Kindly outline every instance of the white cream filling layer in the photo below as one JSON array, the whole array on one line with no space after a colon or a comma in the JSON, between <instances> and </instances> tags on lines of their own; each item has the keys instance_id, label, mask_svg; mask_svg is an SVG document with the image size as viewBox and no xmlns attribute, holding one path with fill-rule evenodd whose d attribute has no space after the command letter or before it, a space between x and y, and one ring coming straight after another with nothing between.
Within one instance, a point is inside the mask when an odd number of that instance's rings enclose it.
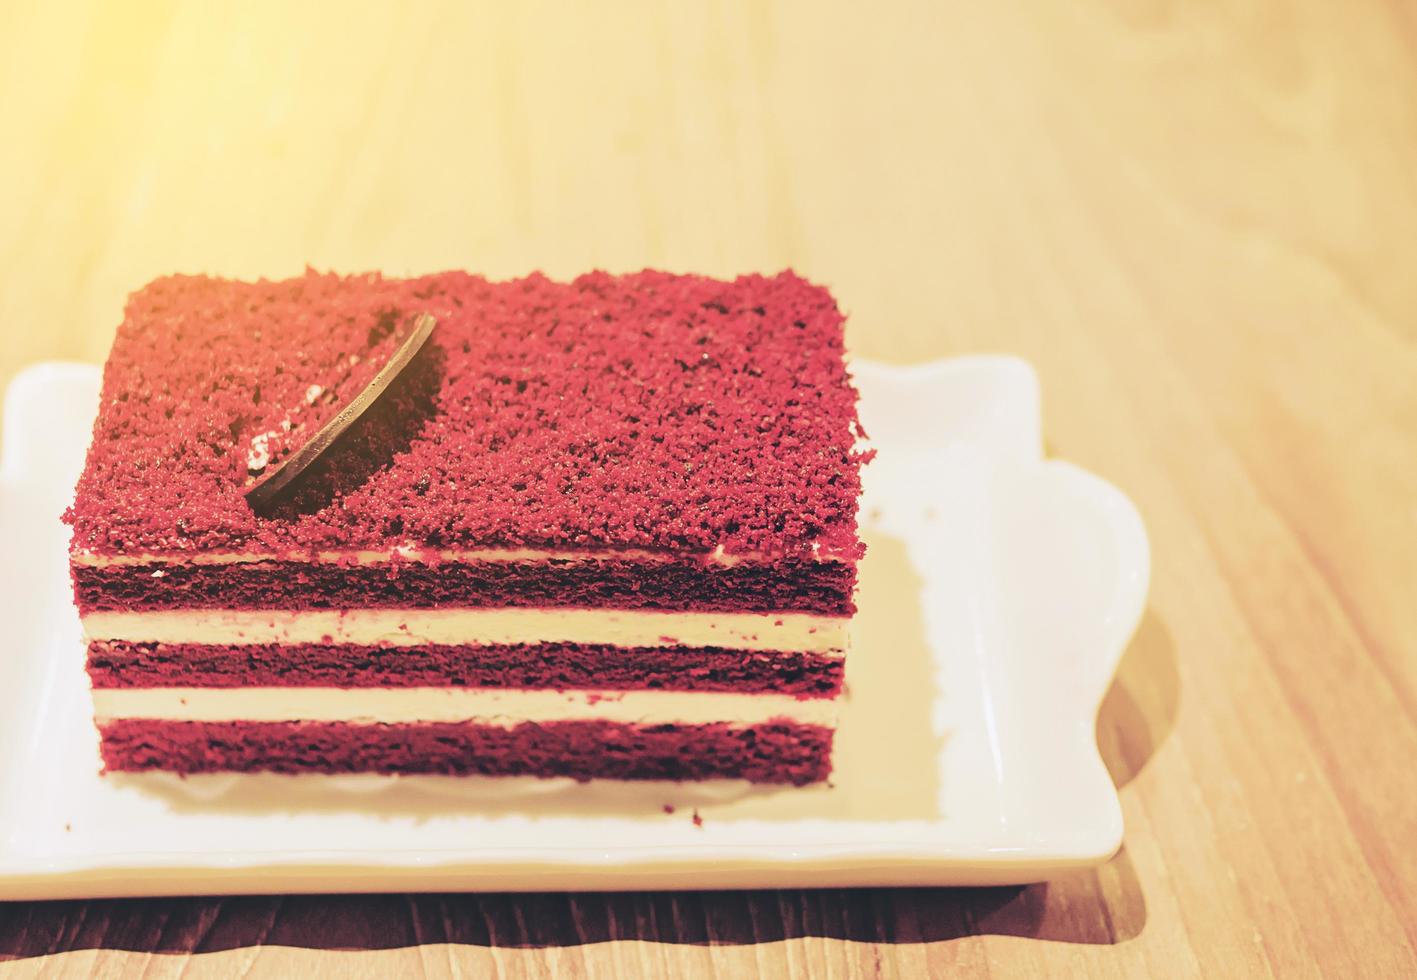
<instances>
[{"instance_id":1,"label":"white cream filling layer","mask_svg":"<svg viewBox=\"0 0 1417 980\"><path fill-rule=\"evenodd\" d=\"M519 723L582 720L645 724L703 724L723 722L750 726L778 719L830 727L836 724L837 703L829 699L799 699L788 695L709 692L631 691L572 692L462 688L351 689L329 688L145 688L94 690L95 713L100 722L125 718L180 721L323 722L406 724L470 722L508 727Z\"/></svg>"},{"instance_id":2,"label":"white cream filling layer","mask_svg":"<svg viewBox=\"0 0 1417 980\"><path fill-rule=\"evenodd\" d=\"M627 560L644 562L672 560L676 556L661 552L625 549L615 550L478 549L425 551L408 546L390 550L329 550L283 557L274 553L256 552L200 552L189 555L147 553L113 556L102 556L86 552L75 553L72 560L77 565L101 568L153 564L225 565L250 564L288 560L326 564L345 564L370 565L386 563L396 558L407 561L428 560L474 562L513 562L555 560L580 561L605 560ZM708 561L708 554L681 557L697 557Z\"/></svg>"},{"instance_id":3,"label":"white cream filling layer","mask_svg":"<svg viewBox=\"0 0 1417 980\"><path fill-rule=\"evenodd\" d=\"M708 552L679 552L629 548L607 549L546 549L522 548L443 549L432 551L408 545L391 550L330 550L286 556L262 552L197 552L190 554L141 553L130 555L101 556L84 550L71 555L72 564L85 567L104 568L156 564L229 565L293 560L327 564L378 565L397 559L405 561L443 562L628 561L643 563L663 563L696 559L706 565L732 566L744 561L762 561L764 556L752 553L728 554L722 546ZM813 562L836 562L838 558L813 554Z\"/></svg>"},{"instance_id":4,"label":"white cream filling layer","mask_svg":"<svg viewBox=\"0 0 1417 980\"><path fill-rule=\"evenodd\" d=\"M341 644L406 646L430 644L461 645L525 644L560 642L638 647L720 647L739 650L843 654L847 646L848 618L799 613L660 612L587 609L491 609L445 610L357 610L269 611L188 610L141 612L92 612L82 619L88 639L183 644Z\"/></svg>"}]
</instances>

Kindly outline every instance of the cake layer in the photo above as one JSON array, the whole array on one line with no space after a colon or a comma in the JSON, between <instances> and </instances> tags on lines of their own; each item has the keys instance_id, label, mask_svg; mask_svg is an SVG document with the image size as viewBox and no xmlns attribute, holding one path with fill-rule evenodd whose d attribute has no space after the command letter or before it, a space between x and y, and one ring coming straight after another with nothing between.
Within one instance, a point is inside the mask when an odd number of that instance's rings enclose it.
<instances>
[{"instance_id":1,"label":"cake layer","mask_svg":"<svg viewBox=\"0 0 1417 980\"><path fill-rule=\"evenodd\" d=\"M695 691L775 692L803 697L832 697L841 690L843 662L840 656L792 652L749 652L716 648L633 648L569 643L484 646L436 645L367 647L333 644L263 644L229 645L167 644L97 641L89 645L88 670L94 688L189 687L415 687L436 686L624 690L640 688Z\"/></svg>"},{"instance_id":2,"label":"cake layer","mask_svg":"<svg viewBox=\"0 0 1417 980\"><path fill-rule=\"evenodd\" d=\"M854 612L855 565L849 562L800 560L716 563L697 555L676 560L555 558L514 561L493 560L348 562L277 560L231 562L75 563L72 574L80 613L119 610L138 611L176 609L266 609L564 607L720 611L794 611L846 616Z\"/></svg>"},{"instance_id":3,"label":"cake layer","mask_svg":"<svg viewBox=\"0 0 1417 980\"><path fill-rule=\"evenodd\" d=\"M731 613L550 609L360 610L301 611L215 610L137 612L95 612L82 617L85 634L91 640L116 640L139 643L200 644L352 644L365 646L472 645L481 646L542 643L571 643L633 647L718 647L742 650L840 654L846 650L848 618L800 613Z\"/></svg>"},{"instance_id":4,"label":"cake layer","mask_svg":"<svg viewBox=\"0 0 1417 980\"><path fill-rule=\"evenodd\" d=\"M600 721L567 721L506 727L450 723L410 725L220 721L101 720L101 754L106 771L168 770L183 773L230 771L317 774L368 772L391 774L512 775L639 780L693 780L735 778L753 782L803 785L825 779L830 774L831 728L778 722L741 727L724 723L639 725Z\"/></svg>"},{"instance_id":5,"label":"cake layer","mask_svg":"<svg viewBox=\"0 0 1417 980\"><path fill-rule=\"evenodd\" d=\"M395 688L269 687L216 688L167 687L155 688L96 689L93 693L95 713L100 722L124 718L190 721L313 722L342 722L400 724L469 722L506 727L526 723L592 720L651 725L691 725L723 722L744 725L789 722L830 727L835 724L837 707L833 699L805 699L783 694L630 690L593 691L518 690L437 687Z\"/></svg>"}]
</instances>

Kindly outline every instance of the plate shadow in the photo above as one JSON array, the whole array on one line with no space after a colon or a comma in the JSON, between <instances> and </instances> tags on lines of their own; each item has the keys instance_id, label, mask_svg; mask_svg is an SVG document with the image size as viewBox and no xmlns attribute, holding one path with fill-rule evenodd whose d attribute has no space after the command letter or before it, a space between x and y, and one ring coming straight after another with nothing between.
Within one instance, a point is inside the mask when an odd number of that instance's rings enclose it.
<instances>
[{"instance_id":1,"label":"plate shadow","mask_svg":"<svg viewBox=\"0 0 1417 980\"><path fill-rule=\"evenodd\" d=\"M1181 684L1174 644L1169 630L1153 609L1148 608L1135 636L1125 652L1099 711L1096 732L1099 748L1112 779L1119 789L1131 782L1143 769L1175 727L1180 706Z\"/></svg>"},{"instance_id":2,"label":"plate shadow","mask_svg":"<svg viewBox=\"0 0 1417 980\"><path fill-rule=\"evenodd\" d=\"M650 893L310 896L76 901L0 904L0 961L85 949L114 949L167 954L193 954L259 946L354 950L389 949L437 943L506 948L553 948L627 939L681 945L745 945L801 938L829 938L855 942L897 944L944 942L980 935L1003 935L1079 944L1114 945L1140 936L1146 921L1145 900L1126 850L1102 868L1079 871L1046 885L992 888L809 890Z\"/></svg>"}]
</instances>

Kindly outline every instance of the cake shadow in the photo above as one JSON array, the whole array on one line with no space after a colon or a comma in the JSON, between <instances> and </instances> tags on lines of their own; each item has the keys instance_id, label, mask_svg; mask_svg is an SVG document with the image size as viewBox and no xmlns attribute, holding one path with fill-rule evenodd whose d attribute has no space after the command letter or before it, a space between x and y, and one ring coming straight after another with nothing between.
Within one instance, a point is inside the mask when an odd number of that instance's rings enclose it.
<instances>
[{"instance_id":1,"label":"cake shadow","mask_svg":"<svg viewBox=\"0 0 1417 980\"><path fill-rule=\"evenodd\" d=\"M813 819L886 822L932 820L941 816L939 763L944 737L932 732L931 719L938 688L934 680L935 659L927 641L920 598L923 585L902 540L875 533L869 538L853 632L853 650L876 668L854 672L848 657L847 687L834 749L834 773L827 782L804 787L752 784L736 780L693 782L588 782L530 777L220 774L180 777L168 773L110 774L114 787L158 796L175 813L215 812L249 815L354 813L391 818L433 819L452 816L503 817L627 817L658 820L691 819L782 821Z\"/></svg>"}]
</instances>

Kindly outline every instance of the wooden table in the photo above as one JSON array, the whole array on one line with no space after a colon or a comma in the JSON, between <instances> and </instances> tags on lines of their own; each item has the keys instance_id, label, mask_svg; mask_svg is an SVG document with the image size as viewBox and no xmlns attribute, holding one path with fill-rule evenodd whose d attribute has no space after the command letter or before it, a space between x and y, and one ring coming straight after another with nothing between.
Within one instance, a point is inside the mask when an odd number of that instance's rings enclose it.
<instances>
[{"instance_id":1,"label":"wooden table","mask_svg":"<svg viewBox=\"0 0 1417 980\"><path fill-rule=\"evenodd\" d=\"M0 905L0 953L21 975L97 971L123 976L348 974L665 975L942 975L949 969L1027 976L1413 976L1417 958L1417 276L1411 271L1417 231L1417 15L1402 4L1309 2L996 4L976 3L740 5L695 12L690 4L471 9L454 2L322 11L312 5L42 4L0 13L0 332L0 381L37 358L102 359L127 290L170 270L285 276L304 265L397 272L464 267L499 275L655 266L720 274L791 266L832 287L850 314L856 352L900 362L978 350L1018 352L1042 374L1050 449L1114 480L1137 500L1154 537L1152 605L1100 716L1097 730L1126 807L1126 848L1108 866L1028 889L654 895L278 898Z\"/></svg>"}]
</instances>

